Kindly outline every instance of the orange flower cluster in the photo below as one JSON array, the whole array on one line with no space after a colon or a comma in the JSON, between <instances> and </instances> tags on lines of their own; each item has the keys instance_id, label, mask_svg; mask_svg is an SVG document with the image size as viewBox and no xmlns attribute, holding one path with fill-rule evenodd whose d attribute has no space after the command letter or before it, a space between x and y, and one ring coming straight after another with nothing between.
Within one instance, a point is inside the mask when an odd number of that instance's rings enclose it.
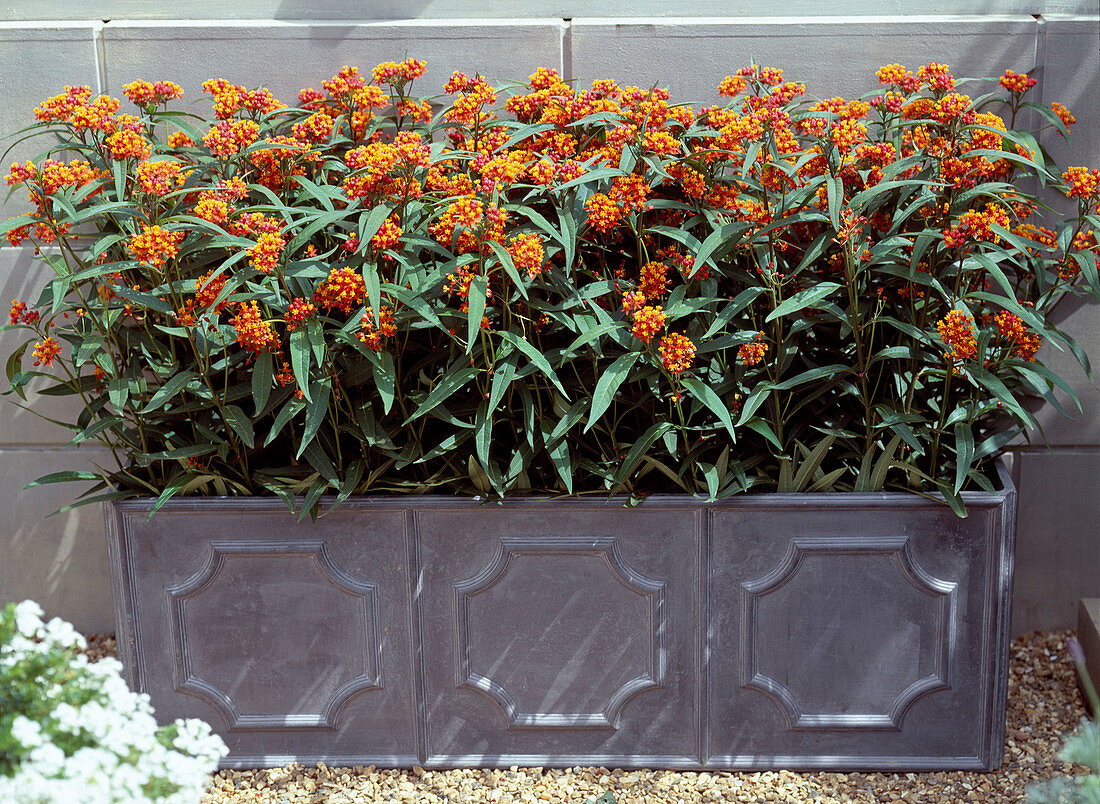
<instances>
[{"instance_id":1,"label":"orange flower cluster","mask_svg":"<svg viewBox=\"0 0 1100 804\"><path fill-rule=\"evenodd\" d=\"M747 366L755 365L762 361L770 346L764 340L764 332L757 332L753 340L740 346L738 352L738 362Z\"/></svg>"},{"instance_id":2,"label":"orange flower cluster","mask_svg":"<svg viewBox=\"0 0 1100 804\"><path fill-rule=\"evenodd\" d=\"M538 236L531 234L519 234L509 238L506 247L517 269L525 272L528 277L532 278L543 272L545 260L545 253L541 241Z\"/></svg>"},{"instance_id":3,"label":"orange flower cluster","mask_svg":"<svg viewBox=\"0 0 1100 804\"><path fill-rule=\"evenodd\" d=\"M61 353L61 345L51 336L42 341L37 342L33 351L34 363L35 366L43 365L47 367L52 366L54 359Z\"/></svg>"},{"instance_id":4,"label":"orange flower cluster","mask_svg":"<svg viewBox=\"0 0 1100 804\"><path fill-rule=\"evenodd\" d=\"M419 60L408 58L401 63L385 62L378 65L372 70L372 77L376 83L381 84L402 85L421 77L426 74L427 70L426 62Z\"/></svg>"},{"instance_id":5,"label":"orange flower cluster","mask_svg":"<svg viewBox=\"0 0 1100 804\"><path fill-rule=\"evenodd\" d=\"M970 241L1000 242L1000 236L991 228L995 225L1008 230L1011 224L1008 211L997 203L987 203L983 211L971 210L961 214L958 224L943 231L944 242L947 247L955 249L964 247Z\"/></svg>"},{"instance_id":6,"label":"orange flower cluster","mask_svg":"<svg viewBox=\"0 0 1100 804\"><path fill-rule=\"evenodd\" d=\"M366 295L366 289L362 276L353 269L348 267L332 269L327 277L315 291L313 301L318 307L335 309L345 314L349 313L362 302Z\"/></svg>"},{"instance_id":7,"label":"orange flower cluster","mask_svg":"<svg viewBox=\"0 0 1100 804\"><path fill-rule=\"evenodd\" d=\"M285 317L287 330L292 332L304 326L308 320L314 316L316 312L316 308L314 304L307 299L299 298L295 298L289 303L287 312Z\"/></svg>"},{"instance_id":8,"label":"orange flower cluster","mask_svg":"<svg viewBox=\"0 0 1100 804\"><path fill-rule=\"evenodd\" d=\"M666 292L668 283L667 272L668 266L662 262L649 262L641 268L638 290L644 295L647 300L655 300L661 298Z\"/></svg>"},{"instance_id":9,"label":"orange flower cluster","mask_svg":"<svg viewBox=\"0 0 1100 804\"><path fill-rule=\"evenodd\" d=\"M1094 169L1090 170L1086 167L1068 167L1062 175L1062 179L1067 185L1066 196L1087 199L1097 195L1100 188L1100 169Z\"/></svg>"},{"instance_id":10,"label":"orange flower cluster","mask_svg":"<svg viewBox=\"0 0 1100 804\"><path fill-rule=\"evenodd\" d=\"M631 330L633 337L639 340L648 341L659 331L664 327L666 319L661 306L645 306L633 313L633 325Z\"/></svg>"},{"instance_id":11,"label":"orange flower cluster","mask_svg":"<svg viewBox=\"0 0 1100 804\"><path fill-rule=\"evenodd\" d=\"M396 214L392 214L384 220L377 233L371 238L370 243L375 250L380 251L396 247L402 234L402 229L398 224L399 219Z\"/></svg>"},{"instance_id":12,"label":"orange flower cluster","mask_svg":"<svg viewBox=\"0 0 1100 804\"><path fill-rule=\"evenodd\" d=\"M138 185L145 194L163 196L183 185L187 175L181 175L181 163L170 161L144 161L138 164L136 171L136 177Z\"/></svg>"},{"instance_id":13,"label":"orange flower cluster","mask_svg":"<svg viewBox=\"0 0 1100 804\"><path fill-rule=\"evenodd\" d=\"M286 136L277 136L263 140L264 148L252 151L249 156L249 160L260 172L257 182L275 191L281 191L291 176L306 174L303 162L319 162L320 156L311 149L309 142Z\"/></svg>"},{"instance_id":14,"label":"orange flower cluster","mask_svg":"<svg viewBox=\"0 0 1100 804\"><path fill-rule=\"evenodd\" d=\"M255 114L266 114L284 107L267 89L248 90L242 86L232 84L224 79L213 79L203 82L202 91L213 96L215 117L227 120L242 110Z\"/></svg>"},{"instance_id":15,"label":"orange flower cluster","mask_svg":"<svg viewBox=\"0 0 1100 804\"><path fill-rule=\"evenodd\" d=\"M234 155L257 140L259 136L259 126L252 120L241 120L233 122L224 119L203 136L203 146L217 156L226 157Z\"/></svg>"},{"instance_id":16,"label":"orange flower cluster","mask_svg":"<svg viewBox=\"0 0 1100 804\"><path fill-rule=\"evenodd\" d=\"M184 132L180 131L170 133L167 140L168 147L175 149L179 149L189 147L193 147L195 144L191 137Z\"/></svg>"},{"instance_id":17,"label":"orange flower cluster","mask_svg":"<svg viewBox=\"0 0 1100 804\"><path fill-rule=\"evenodd\" d=\"M471 78L460 72L455 72L444 88L445 92L457 95L452 107L445 115L445 119L450 123L467 127L493 119L495 115L491 112L486 112L484 108L497 102L496 92L481 75Z\"/></svg>"},{"instance_id":18,"label":"orange flower cluster","mask_svg":"<svg viewBox=\"0 0 1100 804\"><path fill-rule=\"evenodd\" d=\"M1022 94L1037 84L1037 79L1025 74L1017 74L1013 70L1009 69L1004 72L999 81L1000 86L1012 93L1017 94Z\"/></svg>"},{"instance_id":19,"label":"orange flower cluster","mask_svg":"<svg viewBox=\"0 0 1100 804\"><path fill-rule=\"evenodd\" d=\"M942 319L936 323L936 327L942 341L949 348L946 354L947 359L953 363L977 357L977 346L976 335L970 315L961 310L955 309L950 312Z\"/></svg>"},{"instance_id":20,"label":"orange flower cluster","mask_svg":"<svg viewBox=\"0 0 1100 804\"><path fill-rule=\"evenodd\" d=\"M33 326L40 318L40 313L36 310L29 311L27 303L17 300L13 300L11 306L9 314L10 325L14 325L21 324L29 326Z\"/></svg>"},{"instance_id":21,"label":"orange flower cluster","mask_svg":"<svg viewBox=\"0 0 1100 804\"><path fill-rule=\"evenodd\" d=\"M1012 355L1032 363L1041 344L1041 337L1036 333L1030 331L1020 318L1014 314L1007 311L1002 311L995 316L994 320L1001 337L1012 344Z\"/></svg>"},{"instance_id":22,"label":"orange flower cluster","mask_svg":"<svg viewBox=\"0 0 1100 804\"><path fill-rule=\"evenodd\" d=\"M183 98L183 90L179 85L172 82L159 81L154 83L140 80L124 85L123 92L130 101L136 105L144 107L152 107L167 103L169 100Z\"/></svg>"},{"instance_id":23,"label":"orange flower cluster","mask_svg":"<svg viewBox=\"0 0 1100 804\"><path fill-rule=\"evenodd\" d=\"M472 198L463 198L448 206L437 222L429 227L430 234L441 244L453 249L456 254L468 253L483 250L483 242L491 241L504 242L504 226L508 216L505 211L491 205L486 207L482 201Z\"/></svg>"},{"instance_id":24,"label":"orange flower cluster","mask_svg":"<svg viewBox=\"0 0 1100 804\"><path fill-rule=\"evenodd\" d=\"M921 78L909 72L903 65L894 63L880 68L876 73L879 83L896 87L907 95L916 92L921 88L922 82Z\"/></svg>"},{"instance_id":25,"label":"orange flower cluster","mask_svg":"<svg viewBox=\"0 0 1100 804\"><path fill-rule=\"evenodd\" d=\"M143 264L158 269L162 268L166 261L175 258L186 233L182 231L166 231L158 225L152 226L142 224L141 231L130 238L128 245L128 249L133 258Z\"/></svg>"},{"instance_id":26,"label":"orange flower cluster","mask_svg":"<svg viewBox=\"0 0 1100 804\"><path fill-rule=\"evenodd\" d=\"M256 245L248 250L249 264L257 271L264 274L270 273L276 269L283 251L286 245L286 241L280 234L273 232L265 232L260 234Z\"/></svg>"},{"instance_id":27,"label":"orange flower cluster","mask_svg":"<svg viewBox=\"0 0 1100 804\"><path fill-rule=\"evenodd\" d=\"M100 132L109 134L115 131L118 125L113 116L121 106L120 101L103 94L92 100L90 87L85 86L66 87L63 94L51 97L37 107L34 114L37 120L45 122L59 121L68 123L77 131L87 131Z\"/></svg>"},{"instance_id":28,"label":"orange flower cluster","mask_svg":"<svg viewBox=\"0 0 1100 804\"><path fill-rule=\"evenodd\" d=\"M950 92L955 86L956 82L947 65L933 62L925 66L918 68L917 76L927 88L933 92Z\"/></svg>"},{"instance_id":29,"label":"orange flower cluster","mask_svg":"<svg viewBox=\"0 0 1100 804\"><path fill-rule=\"evenodd\" d=\"M219 297L227 281L227 277L225 273L215 276L213 269L197 279L195 283L195 303L205 308L210 308ZM214 314L220 314L229 304L228 299L223 299L214 310Z\"/></svg>"},{"instance_id":30,"label":"orange flower cluster","mask_svg":"<svg viewBox=\"0 0 1100 804\"><path fill-rule=\"evenodd\" d=\"M258 354L268 351L275 351L279 349L280 343L278 336L269 322L264 321L260 312L257 302L253 300L249 302L243 302L238 305L237 315L230 320L235 330L237 343L250 352Z\"/></svg>"},{"instance_id":31,"label":"orange flower cluster","mask_svg":"<svg viewBox=\"0 0 1100 804\"><path fill-rule=\"evenodd\" d=\"M384 345L384 338L393 337L396 333L394 310L386 305L382 305L379 310L378 323L376 327L372 308L367 306L361 320L360 330L357 334L358 339L374 352L381 351Z\"/></svg>"},{"instance_id":32,"label":"orange flower cluster","mask_svg":"<svg viewBox=\"0 0 1100 804\"><path fill-rule=\"evenodd\" d=\"M696 353L696 345L684 335L679 333L671 333L661 339L658 347L662 363L666 370L674 374L678 374L688 370L693 363Z\"/></svg>"},{"instance_id":33,"label":"orange flower cluster","mask_svg":"<svg viewBox=\"0 0 1100 804\"><path fill-rule=\"evenodd\" d=\"M1051 110L1067 128L1076 123L1076 119L1065 106L1057 102L1051 102Z\"/></svg>"},{"instance_id":34,"label":"orange flower cluster","mask_svg":"<svg viewBox=\"0 0 1100 804\"><path fill-rule=\"evenodd\" d=\"M139 134L127 129L116 132L108 137L105 144L111 157L117 160L130 159L144 160L148 158L152 151L150 143Z\"/></svg>"}]
</instances>

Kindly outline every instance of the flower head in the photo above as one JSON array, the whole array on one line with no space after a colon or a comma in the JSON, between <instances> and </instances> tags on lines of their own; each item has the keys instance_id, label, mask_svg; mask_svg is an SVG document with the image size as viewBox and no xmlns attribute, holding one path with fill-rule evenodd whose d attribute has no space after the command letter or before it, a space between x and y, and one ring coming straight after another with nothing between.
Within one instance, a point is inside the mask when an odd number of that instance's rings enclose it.
<instances>
[{"instance_id":1,"label":"flower head","mask_svg":"<svg viewBox=\"0 0 1100 804\"><path fill-rule=\"evenodd\" d=\"M317 306L336 309L346 314L359 305L366 296L366 288L362 276L350 267L332 268L327 277L314 293L313 301Z\"/></svg>"},{"instance_id":2,"label":"flower head","mask_svg":"<svg viewBox=\"0 0 1100 804\"><path fill-rule=\"evenodd\" d=\"M236 332L237 342L247 350L255 354L259 354L266 351L276 351L280 344L279 339L270 323L263 320L257 301L239 303L237 315L230 321Z\"/></svg>"},{"instance_id":3,"label":"flower head","mask_svg":"<svg viewBox=\"0 0 1100 804\"><path fill-rule=\"evenodd\" d=\"M690 368L696 355L696 345L684 335L679 333L671 333L661 339L659 343L659 351L663 365L668 372L675 374L682 373Z\"/></svg>"},{"instance_id":4,"label":"flower head","mask_svg":"<svg viewBox=\"0 0 1100 804\"><path fill-rule=\"evenodd\" d=\"M665 324L665 317L662 307L645 306L634 314L634 320L631 332L634 337L643 341L649 341Z\"/></svg>"},{"instance_id":5,"label":"flower head","mask_svg":"<svg viewBox=\"0 0 1100 804\"><path fill-rule=\"evenodd\" d=\"M162 267L166 261L177 256L180 245L185 237L185 233L181 231L166 231L158 225L152 226L142 224L142 231L130 238L128 248L132 256L141 263L158 269Z\"/></svg>"},{"instance_id":6,"label":"flower head","mask_svg":"<svg viewBox=\"0 0 1100 804\"><path fill-rule=\"evenodd\" d=\"M762 361L770 346L764 340L764 333L757 332L753 341L751 341L740 346L738 352L738 362L744 365L754 365Z\"/></svg>"},{"instance_id":7,"label":"flower head","mask_svg":"<svg viewBox=\"0 0 1100 804\"><path fill-rule=\"evenodd\" d=\"M1037 84L1037 79L1025 74L1018 74L1009 68L1001 77L998 82L1003 88L1015 94L1021 95Z\"/></svg>"},{"instance_id":8,"label":"flower head","mask_svg":"<svg viewBox=\"0 0 1100 804\"><path fill-rule=\"evenodd\" d=\"M37 342L33 351L34 361L35 366L43 365L48 367L51 366L54 360L61 352L61 345L52 337L48 337L43 341Z\"/></svg>"},{"instance_id":9,"label":"flower head","mask_svg":"<svg viewBox=\"0 0 1100 804\"><path fill-rule=\"evenodd\" d=\"M942 341L948 348L946 355L947 359L953 363L977 357L977 350L976 333L970 316L962 310L955 309L949 312L944 318L937 322L936 327Z\"/></svg>"}]
</instances>

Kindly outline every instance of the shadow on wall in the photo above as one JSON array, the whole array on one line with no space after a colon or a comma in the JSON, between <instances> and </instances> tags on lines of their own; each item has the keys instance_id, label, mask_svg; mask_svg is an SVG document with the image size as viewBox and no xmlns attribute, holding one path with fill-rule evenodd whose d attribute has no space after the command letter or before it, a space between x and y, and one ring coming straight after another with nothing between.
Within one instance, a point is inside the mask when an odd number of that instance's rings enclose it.
<instances>
[{"instance_id":1,"label":"shadow on wall","mask_svg":"<svg viewBox=\"0 0 1100 804\"><path fill-rule=\"evenodd\" d=\"M0 564L0 604L32 598L41 604L49 616L62 616L83 633L112 633L114 626L102 509L97 505L90 505L48 518L47 514L71 502L83 489L77 484L61 484L25 489L26 485L37 477L55 471L90 468L91 460L104 462L110 459L109 453L95 449L67 450L19 449L0 448L0 552L5 558Z\"/></svg>"}]
</instances>

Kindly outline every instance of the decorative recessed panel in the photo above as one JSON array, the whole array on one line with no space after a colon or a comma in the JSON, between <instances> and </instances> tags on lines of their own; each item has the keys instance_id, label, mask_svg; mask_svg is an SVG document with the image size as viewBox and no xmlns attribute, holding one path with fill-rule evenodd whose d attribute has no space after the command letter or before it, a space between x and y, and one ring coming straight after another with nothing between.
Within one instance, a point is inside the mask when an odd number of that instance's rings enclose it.
<instances>
[{"instance_id":1,"label":"decorative recessed panel","mask_svg":"<svg viewBox=\"0 0 1100 804\"><path fill-rule=\"evenodd\" d=\"M642 576L624 563L614 538L562 537L524 538L504 537L494 560L478 575L455 584L456 682L459 687L481 691L498 705L512 728L616 728L623 705L639 692L664 685L663 606L664 583Z\"/></svg>"},{"instance_id":2,"label":"decorative recessed panel","mask_svg":"<svg viewBox=\"0 0 1100 804\"><path fill-rule=\"evenodd\" d=\"M877 729L899 731L906 711L922 695L949 688L949 660L954 637L956 585L931 576L914 563L906 537L859 538L793 538L782 562L767 576L742 584L742 685L765 693L779 705L793 730Z\"/></svg>"},{"instance_id":3,"label":"decorative recessed panel","mask_svg":"<svg viewBox=\"0 0 1100 804\"><path fill-rule=\"evenodd\" d=\"M207 564L188 580L167 590L175 653L176 688L208 700L222 712L231 729L334 729L340 708L357 692L381 688L381 642L377 624L375 585L355 579L335 565L321 540L283 541L214 541Z\"/></svg>"}]
</instances>

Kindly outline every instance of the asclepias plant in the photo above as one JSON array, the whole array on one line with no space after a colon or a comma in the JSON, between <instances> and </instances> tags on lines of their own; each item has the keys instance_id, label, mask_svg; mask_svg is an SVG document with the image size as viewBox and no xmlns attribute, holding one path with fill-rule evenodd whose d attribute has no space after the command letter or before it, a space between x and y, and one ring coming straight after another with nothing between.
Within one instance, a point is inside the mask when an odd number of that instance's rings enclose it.
<instances>
[{"instance_id":1,"label":"asclepias plant","mask_svg":"<svg viewBox=\"0 0 1100 804\"><path fill-rule=\"evenodd\" d=\"M13 301L9 324L27 335L6 364L10 390L26 400L28 381L46 375L37 393L80 397L71 443L98 440L114 454L113 465L50 475L35 482L96 480L78 503L137 496L277 494L303 515L363 493L620 494L633 501L663 491L719 498L747 491L908 491L941 496L963 516L962 490L993 487L989 464L1015 437L1035 431L1034 401L1076 400L1069 386L1037 358L1042 343L1087 357L1050 317L1065 296L1100 293L1097 274L1100 170L1056 166L1018 119L1066 136L1071 112L1024 100L1035 79L1009 70L997 80L962 82L940 64L880 69L877 89L858 100L811 100L803 84L784 81L780 70L750 65L720 82L726 105L698 109L670 102L669 93L598 80L583 90L540 68L524 87L494 88L484 77L455 73L436 99L411 94L426 64L412 59L378 65L369 77L348 66L286 107L267 92L210 80L214 119L168 109L183 91L170 82L128 84L132 115L116 99L74 86L40 104L28 133L54 138L40 159L12 167L7 183L28 190L35 210L3 226L11 243L33 242L54 274L37 299ZM1043 201L1068 196L1075 214L1059 215Z\"/></svg>"}]
</instances>

